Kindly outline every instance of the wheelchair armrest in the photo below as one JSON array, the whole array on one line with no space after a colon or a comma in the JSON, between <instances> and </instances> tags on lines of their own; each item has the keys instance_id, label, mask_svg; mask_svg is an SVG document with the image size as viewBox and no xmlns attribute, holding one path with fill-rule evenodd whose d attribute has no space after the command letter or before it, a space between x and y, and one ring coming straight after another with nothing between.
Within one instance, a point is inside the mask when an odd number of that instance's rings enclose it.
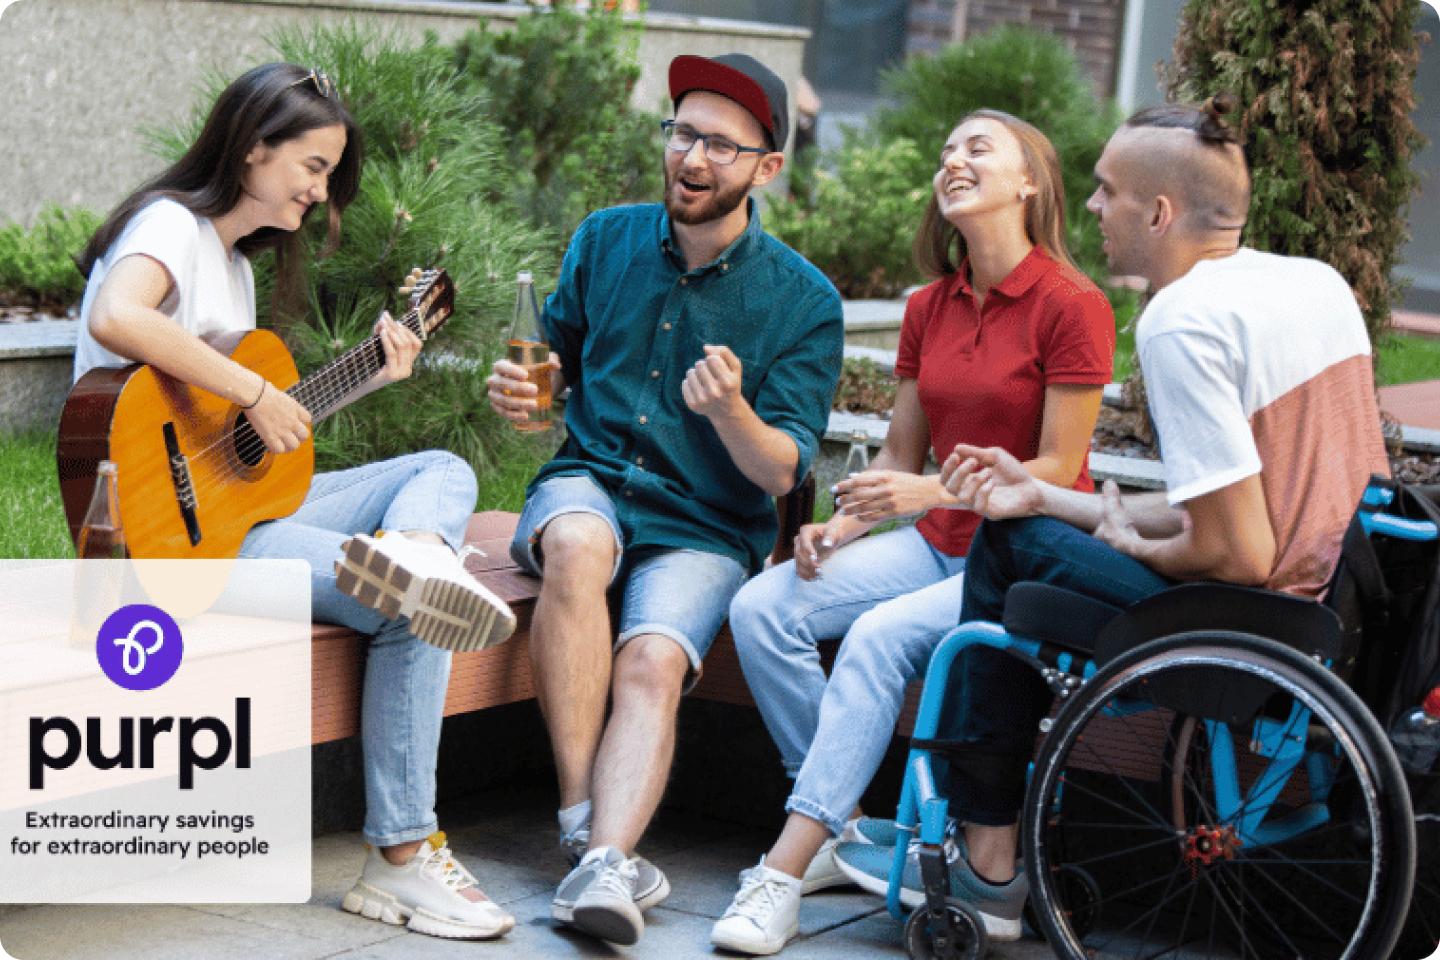
<instances>
[{"instance_id":1,"label":"wheelchair armrest","mask_svg":"<svg viewBox=\"0 0 1440 960\"><path fill-rule=\"evenodd\" d=\"M1012 635L1059 646L1070 650L1088 653L1094 649L1097 635L1104 626L1122 614L1122 609L1065 588L1041 582L1021 582L1012 585L1006 593L1003 620L1004 629Z\"/></svg>"},{"instance_id":2,"label":"wheelchair armrest","mask_svg":"<svg viewBox=\"0 0 1440 960\"><path fill-rule=\"evenodd\" d=\"M1342 656L1342 629L1338 615L1317 601L1262 589L1218 583L1188 583L1167 589L1131 606L1100 630L1095 647L1096 662L1102 664L1145 642L1165 636L1199 630L1220 630L1241 632L1271 639L1304 653L1334 660Z\"/></svg>"}]
</instances>

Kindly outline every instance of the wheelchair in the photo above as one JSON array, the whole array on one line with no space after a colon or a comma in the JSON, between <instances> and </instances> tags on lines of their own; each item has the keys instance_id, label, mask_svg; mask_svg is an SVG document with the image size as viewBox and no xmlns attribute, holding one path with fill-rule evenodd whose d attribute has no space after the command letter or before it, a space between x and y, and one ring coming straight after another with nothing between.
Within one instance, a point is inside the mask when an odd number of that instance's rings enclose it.
<instances>
[{"instance_id":1,"label":"wheelchair","mask_svg":"<svg viewBox=\"0 0 1440 960\"><path fill-rule=\"evenodd\" d=\"M1415 823L1405 778L1383 728L1343 678L1360 654L1358 626L1347 629L1330 605L1258 589L1208 583L1178 585L1122 610L1057 586L1020 582L1008 591L1002 623L964 623L941 641L927 670L896 820L899 831L886 904L897 921L904 917L899 893L909 847L917 852L925 898L904 923L904 944L912 960L984 957L988 945L978 913L949 895L946 861L947 801L935 787L947 744L935 739L951 668L960 652L977 644L1003 651L1039 671L1056 697L1056 709L1042 722L1020 819L1021 849L1031 891L1025 917L1061 958L1333 958L1385 960L1399 936L1411 899L1416 863ZM1394 491L1372 482L1356 517L1364 532L1422 541L1437 537L1435 526L1382 513Z\"/></svg>"}]
</instances>

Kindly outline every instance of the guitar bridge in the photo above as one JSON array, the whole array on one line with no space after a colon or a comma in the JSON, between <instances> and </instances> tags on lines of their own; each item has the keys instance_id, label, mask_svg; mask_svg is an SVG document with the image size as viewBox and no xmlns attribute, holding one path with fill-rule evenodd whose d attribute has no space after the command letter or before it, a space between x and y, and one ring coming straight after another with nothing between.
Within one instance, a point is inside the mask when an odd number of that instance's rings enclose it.
<instances>
[{"instance_id":1,"label":"guitar bridge","mask_svg":"<svg viewBox=\"0 0 1440 960\"><path fill-rule=\"evenodd\" d=\"M197 514L197 502L187 458L180 451L176 432L173 422L167 421L162 428L169 466L177 503L192 547L198 545L202 537Z\"/></svg>"}]
</instances>

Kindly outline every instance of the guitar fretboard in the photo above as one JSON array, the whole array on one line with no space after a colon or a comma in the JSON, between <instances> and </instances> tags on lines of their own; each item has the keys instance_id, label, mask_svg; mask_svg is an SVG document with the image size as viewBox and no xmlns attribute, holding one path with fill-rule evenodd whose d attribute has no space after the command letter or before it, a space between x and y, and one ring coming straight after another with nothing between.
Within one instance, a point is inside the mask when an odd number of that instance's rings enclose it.
<instances>
[{"instance_id":1,"label":"guitar fretboard","mask_svg":"<svg viewBox=\"0 0 1440 960\"><path fill-rule=\"evenodd\" d=\"M372 335L354 347L324 365L289 389L287 393L299 402L311 413L313 423L317 423L340 408L343 399L372 378L384 365L384 350L379 335ZM413 308L397 321L424 340L419 311Z\"/></svg>"}]
</instances>

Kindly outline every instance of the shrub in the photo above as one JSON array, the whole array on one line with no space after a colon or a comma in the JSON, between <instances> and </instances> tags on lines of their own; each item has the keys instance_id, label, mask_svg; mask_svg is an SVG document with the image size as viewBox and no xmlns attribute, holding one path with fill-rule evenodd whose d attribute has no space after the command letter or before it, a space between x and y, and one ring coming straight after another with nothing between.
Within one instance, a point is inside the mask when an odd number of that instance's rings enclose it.
<instances>
[{"instance_id":1,"label":"shrub","mask_svg":"<svg viewBox=\"0 0 1440 960\"><path fill-rule=\"evenodd\" d=\"M515 272L527 268L540 277L555 275L557 239L509 202L503 131L490 114L490 102L456 76L452 51L429 38L418 46L386 32L351 25L282 32L270 40L278 58L329 69L364 135L367 153L359 194L346 212L340 249L324 260L313 259L324 243L327 217L318 210L308 220L303 239L310 254L296 322L282 326L302 372L312 369L369 335L380 310L404 308L394 290L412 265L445 266L457 286L455 310L446 328L428 345L412 377L328 418L315 432L320 466L336 468L439 445L458 453L483 474L510 457L521 441L489 409L483 384L490 364L503 348L513 304ZM188 144L226 78L213 77L189 128L156 136L170 157ZM273 324L274 259L267 253L256 259L257 301L262 323Z\"/></svg>"},{"instance_id":2,"label":"shrub","mask_svg":"<svg viewBox=\"0 0 1440 960\"><path fill-rule=\"evenodd\" d=\"M512 30L491 30L488 23L466 34L455 47L455 62L468 91L488 97L500 129L511 192L519 206L541 223L556 229L563 241L593 209L630 201L655 199L660 189L660 145L658 115L632 109L629 100L641 72L636 55L641 24L595 6L581 14L567 2L558 2L549 10L537 10L517 20Z\"/></svg>"},{"instance_id":3,"label":"shrub","mask_svg":"<svg viewBox=\"0 0 1440 960\"><path fill-rule=\"evenodd\" d=\"M901 138L885 142L853 135L836 158L836 169L818 168L808 181L804 196L771 200L765 222L770 232L802 253L831 278L844 297L893 297L920 277L911 255L911 243L929 194L928 182L918 183L912 171L922 162L913 140Z\"/></svg>"},{"instance_id":4,"label":"shrub","mask_svg":"<svg viewBox=\"0 0 1440 960\"><path fill-rule=\"evenodd\" d=\"M1006 26L947 47L932 56L914 58L882 74L882 85L895 104L879 110L874 125L882 139L904 137L918 144L920 159L912 174L914 185L928 189L941 147L962 116L982 106L1005 111L1034 125L1051 140L1059 156L1065 188L1068 235L1071 255L1098 282L1107 276L1097 223L1083 207L1093 188L1093 167L1119 120L1114 106L1097 99L1075 58L1059 38L1024 28Z\"/></svg>"},{"instance_id":5,"label":"shrub","mask_svg":"<svg viewBox=\"0 0 1440 960\"><path fill-rule=\"evenodd\" d=\"M9 224L0 230L0 296L23 304L35 306L67 307L79 300L86 282L73 260L100 224L100 219L94 212L81 208L65 209L55 205L46 205L28 231L18 224Z\"/></svg>"},{"instance_id":6,"label":"shrub","mask_svg":"<svg viewBox=\"0 0 1440 960\"><path fill-rule=\"evenodd\" d=\"M1418 181L1409 159L1422 143L1413 121L1418 45L1415 33L1419 5L1411 0L1319 0L1303 4L1254 3L1250 0L1191 0L1184 9L1168 86L1173 99L1197 102L1224 90L1239 95L1254 187L1245 243L1263 250L1317 258L1334 265L1349 281L1364 312L1372 342L1383 329L1400 291L1391 274L1407 235L1405 213Z\"/></svg>"},{"instance_id":7,"label":"shrub","mask_svg":"<svg viewBox=\"0 0 1440 960\"><path fill-rule=\"evenodd\" d=\"M843 360L842 369L833 405L834 409L854 413L882 414L888 418L893 407L897 384L897 378L881 369L872 359L861 357L848 357Z\"/></svg>"}]
</instances>

